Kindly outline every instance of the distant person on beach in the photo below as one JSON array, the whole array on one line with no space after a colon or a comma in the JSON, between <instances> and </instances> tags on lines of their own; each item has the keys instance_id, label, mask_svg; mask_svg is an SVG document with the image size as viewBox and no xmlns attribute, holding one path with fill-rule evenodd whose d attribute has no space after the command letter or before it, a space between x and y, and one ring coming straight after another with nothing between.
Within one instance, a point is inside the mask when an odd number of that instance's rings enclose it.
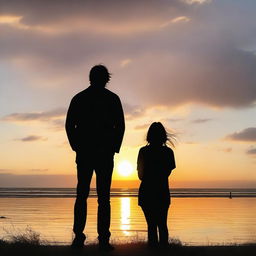
<instances>
[{"instance_id":1,"label":"distant person on beach","mask_svg":"<svg viewBox=\"0 0 256 256\"><path fill-rule=\"evenodd\" d=\"M119 152L123 138L125 126L122 106L119 98L117 95L105 88L110 79L110 74L105 66L101 65L97 65L92 68L89 75L90 86L73 97L68 110L66 120L66 131L71 148L76 152L77 176L78 180L77 187L77 194L74 209L74 222L73 229L75 237L72 243L72 247L79 248L83 247L86 237L83 232L85 227L87 214L87 200L89 193L91 180L94 170L96 174L96 186L98 198L98 214L97 225L99 248L108 251L114 249L109 243L110 235L110 191L113 168L113 160L114 154Z\"/></svg>"},{"instance_id":2,"label":"distant person on beach","mask_svg":"<svg viewBox=\"0 0 256 256\"><path fill-rule=\"evenodd\" d=\"M168 178L172 171L176 167L173 150L166 145L168 141L174 146L172 139L174 139L173 135L167 133L167 132L161 122L153 122L149 128L147 135L147 140L148 144L140 149L138 154L137 165L138 175L141 182L139 189L139 194L138 201L144 213L147 222L148 230L148 247L155 248L159 246L164 247L168 246L168 240L169 236L168 233L167 220L168 210L170 203L170 198ZM158 231L159 233L159 242L158 239Z\"/></svg>"}]
</instances>

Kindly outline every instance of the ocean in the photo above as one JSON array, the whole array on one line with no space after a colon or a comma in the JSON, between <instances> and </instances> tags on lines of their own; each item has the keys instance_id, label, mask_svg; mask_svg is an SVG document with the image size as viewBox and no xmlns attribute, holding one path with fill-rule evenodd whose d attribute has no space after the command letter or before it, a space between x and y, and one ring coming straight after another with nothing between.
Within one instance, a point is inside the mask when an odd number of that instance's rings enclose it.
<instances>
[{"instance_id":1,"label":"ocean","mask_svg":"<svg viewBox=\"0 0 256 256\"><path fill-rule=\"evenodd\" d=\"M170 190L171 197L231 197L256 197L256 189L252 188L252 189L222 188L220 189L212 188L202 188L198 189L192 188L176 188ZM75 188L0 188L0 198L28 198L36 197L59 198L71 198L75 197L76 193ZM138 189L125 189L111 188L111 197L137 197L138 193ZM91 187L90 197L94 197L97 196L96 189Z\"/></svg>"},{"instance_id":2,"label":"ocean","mask_svg":"<svg viewBox=\"0 0 256 256\"><path fill-rule=\"evenodd\" d=\"M237 243L256 243L256 189L171 189L172 202L169 210L168 221L168 225L170 237L179 239L183 244L194 245L224 244ZM40 233L42 239L52 244L69 244L72 240L73 208L75 197L75 189L69 188L0 188L0 238L9 239L10 235L23 233L28 228ZM112 241L121 243L129 241L145 240L147 235L147 226L142 212L137 203L137 189L112 189L111 194L111 210L112 208L111 225ZM88 216L85 231L88 243L97 241L97 199L95 189L91 189L90 197L88 199Z\"/></svg>"}]
</instances>

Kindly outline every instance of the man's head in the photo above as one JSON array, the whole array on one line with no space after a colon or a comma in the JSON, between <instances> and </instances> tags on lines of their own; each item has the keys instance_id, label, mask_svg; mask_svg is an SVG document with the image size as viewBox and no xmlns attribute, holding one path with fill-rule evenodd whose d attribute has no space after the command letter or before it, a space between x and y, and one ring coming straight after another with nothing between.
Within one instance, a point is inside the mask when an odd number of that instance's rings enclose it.
<instances>
[{"instance_id":1,"label":"man's head","mask_svg":"<svg viewBox=\"0 0 256 256\"><path fill-rule=\"evenodd\" d=\"M91 68L89 76L90 83L91 85L101 87L105 87L106 85L109 81L111 76L106 67L102 65L97 65Z\"/></svg>"}]
</instances>

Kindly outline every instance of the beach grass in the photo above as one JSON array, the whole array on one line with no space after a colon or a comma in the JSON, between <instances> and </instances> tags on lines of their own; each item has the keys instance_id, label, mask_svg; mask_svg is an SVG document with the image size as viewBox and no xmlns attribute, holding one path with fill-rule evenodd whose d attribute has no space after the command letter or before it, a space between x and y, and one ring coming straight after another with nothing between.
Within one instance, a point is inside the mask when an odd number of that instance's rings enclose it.
<instances>
[{"instance_id":1,"label":"beach grass","mask_svg":"<svg viewBox=\"0 0 256 256\"><path fill-rule=\"evenodd\" d=\"M0 239L0 256L15 256L19 255L30 256L51 256L60 255L65 256L78 255L99 256L103 255L122 256L140 256L161 255L184 256L244 256L255 255L256 249L256 244L239 244L219 245L197 246L192 246L184 245L177 239L171 239L168 247L164 249L149 249L145 241L131 241L127 243L119 243L118 241L114 241L115 250L110 252L100 252L96 243L90 244L86 244L83 249L73 249L67 245L51 245L44 240L40 240L40 234L27 227L25 231L18 234L8 234L5 239Z\"/></svg>"}]
</instances>

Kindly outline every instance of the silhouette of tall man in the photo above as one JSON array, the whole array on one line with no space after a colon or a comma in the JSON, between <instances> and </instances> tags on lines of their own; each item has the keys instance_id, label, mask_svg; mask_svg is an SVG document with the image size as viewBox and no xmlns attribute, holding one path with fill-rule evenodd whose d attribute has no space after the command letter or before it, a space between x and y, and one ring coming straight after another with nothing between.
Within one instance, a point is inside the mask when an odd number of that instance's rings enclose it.
<instances>
[{"instance_id":1,"label":"silhouette of tall man","mask_svg":"<svg viewBox=\"0 0 256 256\"><path fill-rule=\"evenodd\" d=\"M75 236L72 245L74 247L83 247L84 241L86 237L83 232L86 224L87 208L87 199L89 194L91 178L94 170L96 173L96 183L98 199L98 214L97 225L98 237L100 249L107 250L114 249L109 243L109 239L111 234L109 230L110 224L110 190L113 168L113 160L114 154L119 152L121 145L125 128L123 110L119 97L117 95L105 88L110 79L110 75L106 67L102 65L98 65L91 68L89 76L90 82L90 86L73 97L68 110L66 120L66 131L71 148L76 152L77 176L78 180L77 187L77 194L74 209L74 222L73 229Z\"/></svg>"}]
</instances>

